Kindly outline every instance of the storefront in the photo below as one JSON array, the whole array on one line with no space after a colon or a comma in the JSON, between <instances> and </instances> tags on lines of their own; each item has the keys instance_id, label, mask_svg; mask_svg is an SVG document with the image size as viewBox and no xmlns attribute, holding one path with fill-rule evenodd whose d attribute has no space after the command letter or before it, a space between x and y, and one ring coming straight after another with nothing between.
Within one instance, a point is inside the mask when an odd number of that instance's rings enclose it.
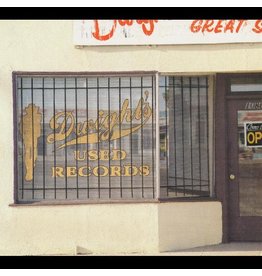
<instances>
[{"instance_id":1,"label":"storefront","mask_svg":"<svg viewBox=\"0 0 262 276\"><path fill-rule=\"evenodd\" d=\"M262 53L261 20L126 20L29 21L0 21L0 32L3 42L0 46L2 63L0 70L1 116L0 125L4 135L0 136L2 156L0 162L2 170L0 211L1 215L0 232L0 254L30 254L127 253L133 252L156 253L232 241L262 241L261 212L262 208L260 175L262 127L261 75L262 61L258 58Z\"/></svg>"}]
</instances>

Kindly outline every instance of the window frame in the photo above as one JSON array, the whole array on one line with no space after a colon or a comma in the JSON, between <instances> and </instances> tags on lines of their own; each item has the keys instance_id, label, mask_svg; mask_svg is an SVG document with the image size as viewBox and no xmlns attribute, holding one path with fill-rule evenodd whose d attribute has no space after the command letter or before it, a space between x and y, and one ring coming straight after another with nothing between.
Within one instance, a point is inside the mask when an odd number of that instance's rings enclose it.
<instances>
[{"instance_id":1,"label":"window frame","mask_svg":"<svg viewBox=\"0 0 262 276\"><path fill-rule=\"evenodd\" d=\"M70 205L93 204L101 204L118 203L122 204L129 203L159 203L163 202L186 201L190 202L193 201L212 201L216 200L213 193L213 183L215 183L213 177L214 173L212 173L214 165L214 144L212 141L212 149L210 146L209 151L213 151L212 161L212 165L209 169L211 174L210 183L210 190L211 192L209 197L186 197L160 198L160 146L159 112L159 76L180 76L182 75L160 73L157 71L128 71L98 72L67 72L62 71L60 72L26 71L12 71L13 95L13 136L14 146L13 157L14 163L13 196L13 203L9 206L25 206L54 205ZM29 201L19 201L18 196L18 166L17 162L18 154L18 141L17 132L18 128L17 111L17 101L16 97L17 89L17 77L27 77L25 76L36 77L117 77L152 76L155 78L155 96L156 96L154 105L155 109L155 154L156 158L154 166L155 166L155 198L151 199L105 199L107 200L100 199L96 200L89 199L81 200L79 199L75 200L67 199L59 200L55 199L53 200ZM212 96L212 101L214 97L213 89L211 86L212 92L208 94ZM212 119L213 121L213 110L214 106L212 102ZM207 76L210 81L210 75L204 75ZM210 112L210 108L208 106L208 112ZM210 105L210 99L207 104ZM214 132L213 127L211 132ZM214 139L213 134L211 139ZM196 76L192 74L189 76Z\"/></svg>"},{"instance_id":2,"label":"window frame","mask_svg":"<svg viewBox=\"0 0 262 276\"><path fill-rule=\"evenodd\" d=\"M56 205L64 204L68 205L73 204L106 203L134 203L157 202L157 188L158 184L155 176L154 190L155 188L155 197L152 199L123 199L125 198L117 199L87 199L55 199L47 200L43 199L38 201L31 201L19 200L18 193L19 182L18 177L18 136L17 138L18 125L19 123L17 119L18 118L17 105L17 78L22 77L29 77L33 78L40 77L53 77L57 78L59 77L68 78L73 77L77 78L100 77L143 77L150 76L154 78L154 82L153 93L157 94L157 80L156 82L157 75L157 71L131 71L119 72L117 71L111 72L46 72L38 71L40 72L20 71L12 71L13 95L13 129L14 151L13 157L14 163L13 196L14 202L12 205ZM155 116L156 118L156 100L154 100ZM154 167L155 175L157 172L157 168L155 163ZM157 153L154 147L154 151L155 157ZM155 126L157 131L157 125L155 121Z\"/></svg>"},{"instance_id":3,"label":"window frame","mask_svg":"<svg viewBox=\"0 0 262 276\"><path fill-rule=\"evenodd\" d=\"M215 74L187 73L183 74L175 73L159 73L159 77L187 78L203 77L207 77L207 83L208 87L207 91L208 95L207 107L208 121L208 144L209 150L208 154L209 158L209 162L208 166L209 172L209 195L205 196L193 197L188 196L182 197L159 197L159 202L174 202L178 201L187 202L193 202L217 201L217 196L215 190L215 130ZM159 80L157 89L161 87ZM158 109L157 112L159 116L160 109ZM157 90L158 97L161 96ZM158 136L160 135L159 125L158 128L159 133ZM161 184L159 179L159 189ZM167 159L169 154L167 150ZM160 147L160 140L158 144ZM159 123L159 120L156 122Z\"/></svg>"}]
</instances>

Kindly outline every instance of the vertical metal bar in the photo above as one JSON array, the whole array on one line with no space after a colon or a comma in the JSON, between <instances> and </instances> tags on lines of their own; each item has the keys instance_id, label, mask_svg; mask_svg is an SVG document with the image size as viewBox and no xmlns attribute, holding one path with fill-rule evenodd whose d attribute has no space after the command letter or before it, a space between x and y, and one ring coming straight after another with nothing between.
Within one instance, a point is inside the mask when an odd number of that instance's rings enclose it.
<instances>
[{"instance_id":1,"label":"vertical metal bar","mask_svg":"<svg viewBox=\"0 0 262 276\"><path fill-rule=\"evenodd\" d=\"M208 104L208 77L204 77L206 78L206 124L207 140L207 169L208 179L207 177L208 183L208 190L210 194L210 175L209 158L209 121Z\"/></svg>"},{"instance_id":2,"label":"vertical metal bar","mask_svg":"<svg viewBox=\"0 0 262 276\"><path fill-rule=\"evenodd\" d=\"M88 153L89 149L89 132L88 134L89 128L89 122L88 124L89 117L88 113L89 111L89 107L88 103L89 97L88 82L88 78L86 78L86 111L87 127L87 146L86 144L87 148L86 156L87 162L87 171L89 167L89 157ZM89 174L87 177L87 198L89 198Z\"/></svg>"},{"instance_id":3,"label":"vertical metal bar","mask_svg":"<svg viewBox=\"0 0 262 276\"><path fill-rule=\"evenodd\" d=\"M132 104L132 79L130 76L130 88L129 86L130 90L130 108L132 116L131 120L130 121L130 129L132 129L133 112L132 107L133 109ZM131 169L132 171L133 165L133 142L132 138L133 136L131 133L130 137L131 141L130 147L131 155ZM131 194L132 198L134 197L133 184L133 172L131 171Z\"/></svg>"},{"instance_id":4,"label":"vertical metal bar","mask_svg":"<svg viewBox=\"0 0 262 276\"><path fill-rule=\"evenodd\" d=\"M159 90L159 77L158 73L156 73L155 80L155 90L156 96L155 107L156 133L155 139L156 155L155 153L156 159L155 165L156 169L156 199L160 198L160 129L159 118L160 116L159 111L160 113L159 106L160 97Z\"/></svg>"},{"instance_id":5,"label":"vertical metal bar","mask_svg":"<svg viewBox=\"0 0 262 276\"><path fill-rule=\"evenodd\" d=\"M144 104L143 95L143 77L141 77L141 127L142 125L141 130L141 159L142 169L144 164L143 161L143 125L142 127L143 121L143 102ZM142 179L141 179L142 181L142 198L144 198L144 183L143 174L141 175Z\"/></svg>"},{"instance_id":6,"label":"vertical metal bar","mask_svg":"<svg viewBox=\"0 0 262 276\"><path fill-rule=\"evenodd\" d=\"M43 199L45 199L45 110L44 93L44 76L42 79L42 109L43 125L43 137L42 135L43 139Z\"/></svg>"},{"instance_id":7,"label":"vertical metal bar","mask_svg":"<svg viewBox=\"0 0 262 276\"><path fill-rule=\"evenodd\" d=\"M191 170L191 188L192 194L193 196L194 187L193 174L194 176L193 159L193 151L192 130L193 125L192 122L192 79L190 76L189 80L190 92L190 137L191 153L190 155L191 159L191 164L190 162Z\"/></svg>"},{"instance_id":8,"label":"vertical metal bar","mask_svg":"<svg viewBox=\"0 0 262 276\"><path fill-rule=\"evenodd\" d=\"M152 93L152 124L151 126L152 130L152 139L151 137L152 145L152 175L153 179L152 184L153 194L153 198L155 198L155 176L154 159L154 78L152 75L152 91L151 89Z\"/></svg>"},{"instance_id":9,"label":"vertical metal bar","mask_svg":"<svg viewBox=\"0 0 262 276\"><path fill-rule=\"evenodd\" d=\"M21 76L21 117L20 121L21 127L21 133L22 149L22 200L24 197L24 146L23 129L23 81Z\"/></svg>"},{"instance_id":10,"label":"vertical metal bar","mask_svg":"<svg viewBox=\"0 0 262 276\"><path fill-rule=\"evenodd\" d=\"M55 117L55 113L56 97L55 82L55 78L53 78L53 117ZM56 135L55 128L53 129L54 139L54 143L53 147L54 155L54 166L56 170ZM55 197L56 199L56 175L55 173L54 181Z\"/></svg>"},{"instance_id":11,"label":"vertical metal bar","mask_svg":"<svg viewBox=\"0 0 262 276\"><path fill-rule=\"evenodd\" d=\"M119 78L119 126L120 136L121 138L121 78ZM120 193L121 199L122 197L122 175L120 171ZM119 139L120 147L120 153L122 149L122 138ZM120 169L121 171L122 166L122 162L120 157Z\"/></svg>"},{"instance_id":12,"label":"vertical metal bar","mask_svg":"<svg viewBox=\"0 0 262 276\"><path fill-rule=\"evenodd\" d=\"M215 158L215 152L211 149L213 149L214 135L213 125L214 117L213 111L214 107L214 98L213 100L214 94L214 78L210 76L207 76L207 82L208 86L207 89L208 97L207 95L208 100L207 104L208 116L208 131L209 139L208 143L209 149L210 150L208 154L209 162L208 162L209 182L209 196L212 197L214 196L214 180L215 168L212 166L214 162Z\"/></svg>"},{"instance_id":13,"label":"vertical metal bar","mask_svg":"<svg viewBox=\"0 0 262 276\"><path fill-rule=\"evenodd\" d=\"M76 120L76 154L78 150L78 138L77 140L78 135L77 131L78 127L78 105L77 107L78 103L77 90L77 79L75 76L75 104ZM77 200L79 197L79 191L78 174L78 158L76 158L76 168L77 172L76 177L77 196Z\"/></svg>"},{"instance_id":14,"label":"vertical metal bar","mask_svg":"<svg viewBox=\"0 0 262 276\"><path fill-rule=\"evenodd\" d=\"M174 116L173 114L174 118L174 146L175 162L175 194L177 197L177 151L176 134L176 104L175 95L176 97L175 93L176 89L175 84L175 77L171 77L173 78L173 100Z\"/></svg>"},{"instance_id":15,"label":"vertical metal bar","mask_svg":"<svg viewBox=\"0 0 262 276\"><path fill-rule=\"evenodd\" d=\"M34 120L33 107L34 103L33 94L33 78L31 78L31 91L32 107L32 160L33 158L32 167L33 176L32 183L32 199L34 199Z\"/></svg>"},{"instance_id":16,"label":"vertical metal bar","mask_svg":"<svg viewBox=\"0 0 262 276\"><path fill-rule=\"evenodd\" d=\"M97 143L98 149L98 154L100 150L100 135L99 126L100 128L99 119L99 79L97 76L97 125L98 145ZM100 186L100 172L98 169L98 191L99 199L101 195ZM100 158L98 155L98 167L100 167Z\"/></svg>"},{"instance_id":17,"label":"vertical metal bar","mask_svg":"<svg viewBox=\"0 0 262 276\"><path fill-rule=\"evenodd\" d=\"M185 154L184 137L184 88L183 77L181 77L181 100L182 116L182 144L183 144L182 148L183 152L182 154L183 158L183 163L182 161L183 167L183 193L185 197Z\"/></svg>"},{"instance_id":18,"label":"vertical metal bar","mask_svg":"<svg viewBox=\"0 0 262 276\"><path fill-rule=\"evenodd\" d=\"M111 142L110 144L111 138L111 109L110 92L111 92L110 89L110 77L108 77L108 114L109 118L108 123L109 130L108 139L109 155L110 156L111 150ZM110 199L111 197L111 176L109 171L109 197ZM109 162L109 169L110 171L111 165L111 159L109 156L108 164Z\"/></svg>"},{"instance_id":19,"label":"vertical metal bar","mask_svg":"<svg viewBox=\"0 0 262 276\"><path fill-rule=\"evenodd\" d=\"M166 133L165 141L166 139L165 144L166 148L165 149L166 169L166 181L167 188L166 193L167 191L167 198L169 195L169 171L168 148L168 117L167 110L168 92L168 88L167 81L169 77L165 77L165 111L165 135Z\"/></svg>"},{"instance_id":20,"label":"vertical metal bar","mask_svg":"<svg viewBox=\"0 0 262 276\"><path fill-rule=\"evenodd\" d=\"M67 95L66 78L64 78L64 105L65 119L67 116ZM67 177L67 173L65 173L65 186L66 198L67 200L68 192L68 188ZM65 170L67 167L67 147L65 147ZM65 133L67 132L67 121L66 119L65 126ZM65 134L65 144L67 143L67 138Z\"/></svg>"},{"instance_id":21,"label":"vertical metal bar","mask_svg":"<svg viewBox=\"0 0 262 276\"><path fill-rule=\"evenodd\" d=\"M19 163L20 154L19 147L19 137L23 136L21 132L21 117L19 123L19 117L21 113L22 112L19 113L18 111L20 107L18 104L18 99L20 95L18 91L19 91L18 84L18 79L15 73L12 73L13 94L13 120L14 126L13 130L14 148L13 154L14 166L14 173L15 171L14 180L13 191L14 199L14 203L18 202L20 198L19 190L21 190L20 183L19 174L21 166L19 165L23 166L23 162ZM23 148L23 143L21 145ZM21 85L20 88L21 89Z\"/></svg>"},{"instance_id":22,"label":"vertical metal bar","mask_svg":"<svg viewBox=\"0 0 262 276\"><path fill-rule=\"evenodd\" d=\"M200 125L200 84L199 77L197 78L198 80L198 128L199 138L198 136L199 140L199 169L200 187L200 191L202 191L202 179L201 175L202 177L201 166L201 143L200 138L201 134Z\"/></svg>"}]
</instances>

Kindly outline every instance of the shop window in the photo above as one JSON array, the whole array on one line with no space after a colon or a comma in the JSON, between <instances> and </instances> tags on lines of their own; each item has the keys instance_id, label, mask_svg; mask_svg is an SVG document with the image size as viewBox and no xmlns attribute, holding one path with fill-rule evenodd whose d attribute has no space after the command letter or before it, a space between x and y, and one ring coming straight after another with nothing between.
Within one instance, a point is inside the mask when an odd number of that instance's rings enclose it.
<instances>
[{"instance_id":1,"label":"shop window","mask_svg":"<svg viewBox=\"0 0 262 276\"><path fill-rule=\"evenodd\" d=\"M152 199L156 197L155 164L156 157L155 142L155 104L155 75L148 74L142 75L100 77L90 76L33 76L21 74L16 76L16 145L17 158L16 162L17 174L17 203L54 200L91 200Z\"/></svg>"},{"instance_id":2,"label":"shop window","mask_svg":"<svg viewBox=\"0 0 262 276\"><path fill-rule=\"evenodd\" d=\"M212 133L209 127L208 94L208 77L182 77L160 76L158 97L155 96L155 75L95 77L95 76L38 76L16 75L16 139L17 203L54 200L145 200L158 198L203 197L210 196L211 181L210 172L210 137ZM159 120L156 127L156 106L158 106ZM157 183L157 169L160 175L160 183ZM159 145L156 145L156 135L159 135ZM155 150L159 148L159 156Z\"/></svg>"},{"instance_id":3,"label":"shop window","mask_svg":"<svg viewBox=\"0 0 262 276\"><path fill-rule=\"evenodd\" d=\"M159 99L159 107L160 155L160 198L171 197L195 197L210 196L209 139L208 93L208 77L174 77L160 76Z\"/></svg>"}]
</instances>

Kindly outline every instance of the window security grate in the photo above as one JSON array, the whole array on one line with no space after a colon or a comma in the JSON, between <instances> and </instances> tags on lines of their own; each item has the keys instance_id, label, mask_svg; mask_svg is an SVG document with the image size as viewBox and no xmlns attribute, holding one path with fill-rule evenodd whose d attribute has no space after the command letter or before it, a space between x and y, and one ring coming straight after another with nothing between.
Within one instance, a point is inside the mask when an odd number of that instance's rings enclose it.
<instances>
[{"instance_id":1,"label":"window security grate","mask_svg":"<svg viewBox=\"0 0 262 276\"><path fill-rule=\"evenodd\" d=\"M150 199L155 198L155 85L155 77L151 75L144 76L116 77L99 77L89 76L83 77L17 76L16 85L17 150L17 173L18 201L60 200L111 199Z\"/></svg>"},{"instance_id":2,"label":"window security grate","mask_svg":"<svg viewBox=\"0 0 262 276\"><path fill-rule=\"evenodd\" d=\"M210 196L209 158L209 138L208 115L208 77L164 77L160 77L159 98L159 106L160 149L160 197L189 197Z\"/></svg>"}]
</instances>

